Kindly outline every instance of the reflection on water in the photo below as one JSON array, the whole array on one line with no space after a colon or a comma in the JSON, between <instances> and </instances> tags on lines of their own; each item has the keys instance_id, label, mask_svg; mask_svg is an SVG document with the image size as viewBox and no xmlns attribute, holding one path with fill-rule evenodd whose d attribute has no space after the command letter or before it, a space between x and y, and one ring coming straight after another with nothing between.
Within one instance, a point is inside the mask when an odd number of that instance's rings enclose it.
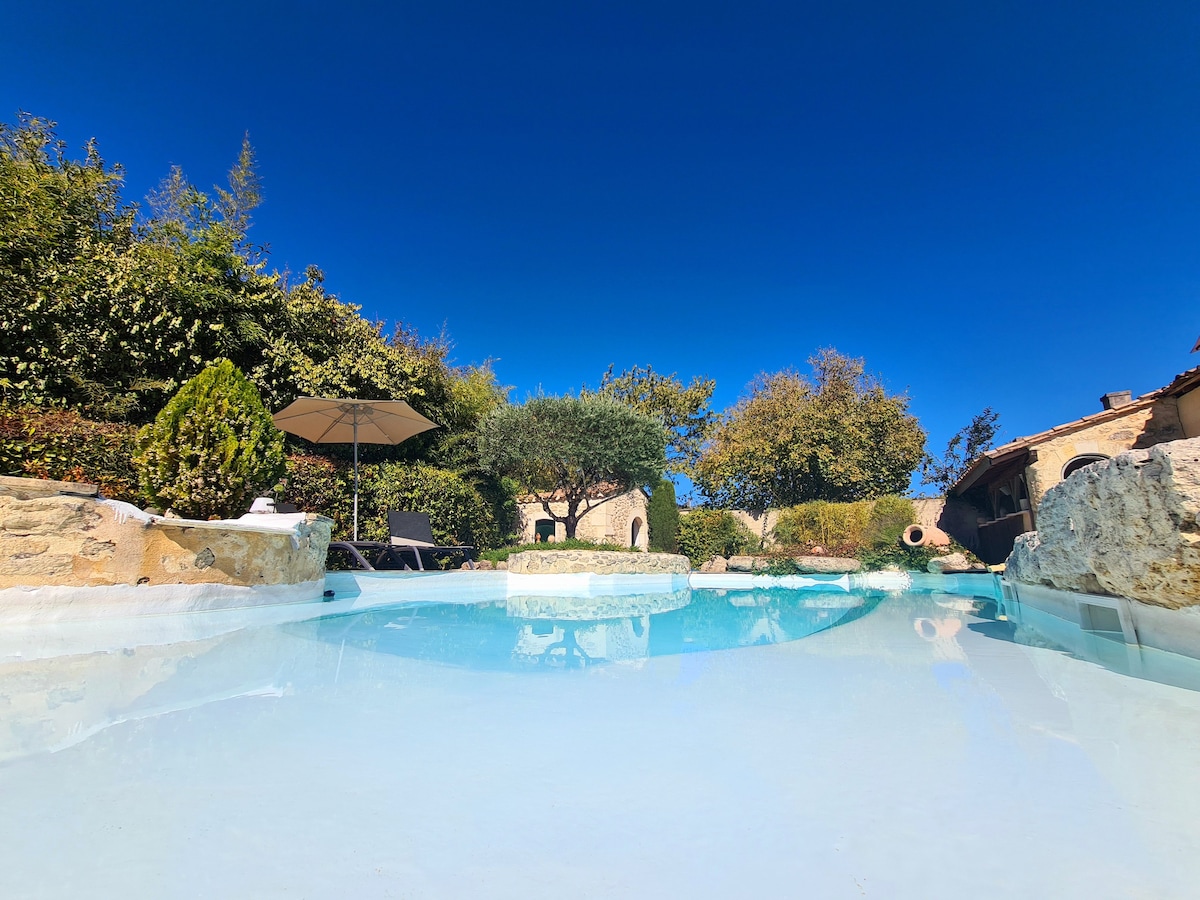
<instances>
[{"instance_id":1,"label":"reflection on water","mask_svg":"<svg viewBox=\"0 0 1200 900\"><path fill-rule=\"evenodd\" d=\"M877 605L883 594L764 589L753 591L687 590L668 593L582 598L514 597L502 602L470 604L441 604L352 615L337 615L285 626L290 633L328 642L429 661L481 669L580 668L605 663L626 663L657 656L794 641L859 618Z\"/></svg>"}]
</instances>

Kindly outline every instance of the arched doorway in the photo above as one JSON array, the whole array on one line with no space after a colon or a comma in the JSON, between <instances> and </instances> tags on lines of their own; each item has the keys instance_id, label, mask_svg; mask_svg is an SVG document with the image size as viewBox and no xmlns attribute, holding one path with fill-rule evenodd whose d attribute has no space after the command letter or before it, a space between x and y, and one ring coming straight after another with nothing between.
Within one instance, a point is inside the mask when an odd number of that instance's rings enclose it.
<instances>
[{"instance_id":1,"label":"arched doorway","mask_svg":"<svg viewBox=\"0 0 1200 900\"><path fill-rule=\"evenodd\" d=\"M1063 466L1061 478L1065 480L1069 476L1080 469L1095 462L1108 460L1109 457L1099 454L1082 454L1071 459Z\"/></svg>"},{"instance_id":2,"label":"arched doorway","mask_svg":"<svg viewBox=\"0 0 1200 900\"><path fill-rule=\"evenodd\" d=\"M631 546L636 547L640 546L639 541L643 527L643 523L641 519L636 517L632 520L631 529Z\"/></svg>"},{"instance_id":3,"label":"arched doorway","mask_svg":"<svg viewBox=\"0 0 1200 900\"><path fill-rule=\"evenodd\" d=\"M535 543L549 543L554 542L555 530L555 521L551 519L540 519L535 521Z\"/></svg>"}]
</instances>

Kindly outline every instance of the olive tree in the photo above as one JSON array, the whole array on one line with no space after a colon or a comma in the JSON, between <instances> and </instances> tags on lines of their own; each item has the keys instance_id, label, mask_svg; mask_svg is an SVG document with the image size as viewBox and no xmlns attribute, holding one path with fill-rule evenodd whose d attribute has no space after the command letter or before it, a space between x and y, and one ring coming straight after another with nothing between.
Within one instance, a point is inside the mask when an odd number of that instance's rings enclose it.
<instances>
[{"instance_id":1,"label":"olive tree","mask_svg":"<svg viewBox=\"0 0 1200 900\"><path fill-rule=\"evenodd\" d=\"M665 468L666 429L654 418L644 415L609 397L594 394L577 397L536 397L523 404L499 407L484 418L479 429L480 462L496 476L513 478L523 491L534 496L551 519L564 524L567 538L575 537L579 519L608 500L635 487L657 482ZM556 512L553 503L560 500L566 512Z\"/></svg>"}]
</instances>

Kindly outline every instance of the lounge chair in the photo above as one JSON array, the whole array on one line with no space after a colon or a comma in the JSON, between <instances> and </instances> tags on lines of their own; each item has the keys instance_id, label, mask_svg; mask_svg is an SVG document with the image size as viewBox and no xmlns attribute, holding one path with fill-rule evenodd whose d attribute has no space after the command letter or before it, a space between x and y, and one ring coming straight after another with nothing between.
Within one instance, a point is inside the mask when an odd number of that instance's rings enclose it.
<instances>
[{"instance_id":1,"label":"lounge chair","mask_svg":"<svg viewBox=\"0 0 1200 900\"><path fill-rule=\"evenodd\" d=\"M470 546L437 545L432 534L430 520L428 514L402 511L388 511L388 518L390 541L390 546L407 549L412 552L419 570L425 569L422 559L423 553L436 560L437 556L462 555L470 568L474 570L474 558L477 552L477 548Z\"/></svg>"},{"instance_id":2,"label":"lounge chair","mask_svg":"<svg viewBox=\"0 0 1200 900\"><path fill-rule=\"evenodd\" d=\"M436 558L460 554L471 569L475 568L474 563L477 547L440 545L434 541L428 514L389 510L388 516L390 537L388 543L372 541L338 541L330 543L329 550L337 555L345 554L352 567L370 570L393 570L397 569L426 571L426 559L436 568Z\"/></svg>"}]
</instances>

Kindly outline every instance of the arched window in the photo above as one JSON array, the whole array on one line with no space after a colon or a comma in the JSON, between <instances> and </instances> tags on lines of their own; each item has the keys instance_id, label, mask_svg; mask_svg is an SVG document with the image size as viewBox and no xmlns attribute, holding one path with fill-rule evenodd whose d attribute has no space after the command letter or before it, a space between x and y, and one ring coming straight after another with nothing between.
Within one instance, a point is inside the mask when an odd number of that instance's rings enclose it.
<instances>
[{"instance_id":1,"label":"arched window","mask_svg":"<svg viewBox=\"0 0 1200 900\"><path fill-rule=\"evenodd\" d=\"M548 543L554 541L555 533L555 521L551 519L540 519L535 521L535 542L540 543Z\"/></svg>"},{"instance_id":2,"label":"arched window","mask_svg":"<svg viewBox=\"0 0 1200 900\"><path fill-rule=\"evenodd\" d=\"M1062 470L1062 478L1065 479L1073 473L1086 466L1099 461L1107 461L1109 457L1099 454L1084 454L1075 457L1068 461L1064 466Z\"/></svg>"}]
</instances>

